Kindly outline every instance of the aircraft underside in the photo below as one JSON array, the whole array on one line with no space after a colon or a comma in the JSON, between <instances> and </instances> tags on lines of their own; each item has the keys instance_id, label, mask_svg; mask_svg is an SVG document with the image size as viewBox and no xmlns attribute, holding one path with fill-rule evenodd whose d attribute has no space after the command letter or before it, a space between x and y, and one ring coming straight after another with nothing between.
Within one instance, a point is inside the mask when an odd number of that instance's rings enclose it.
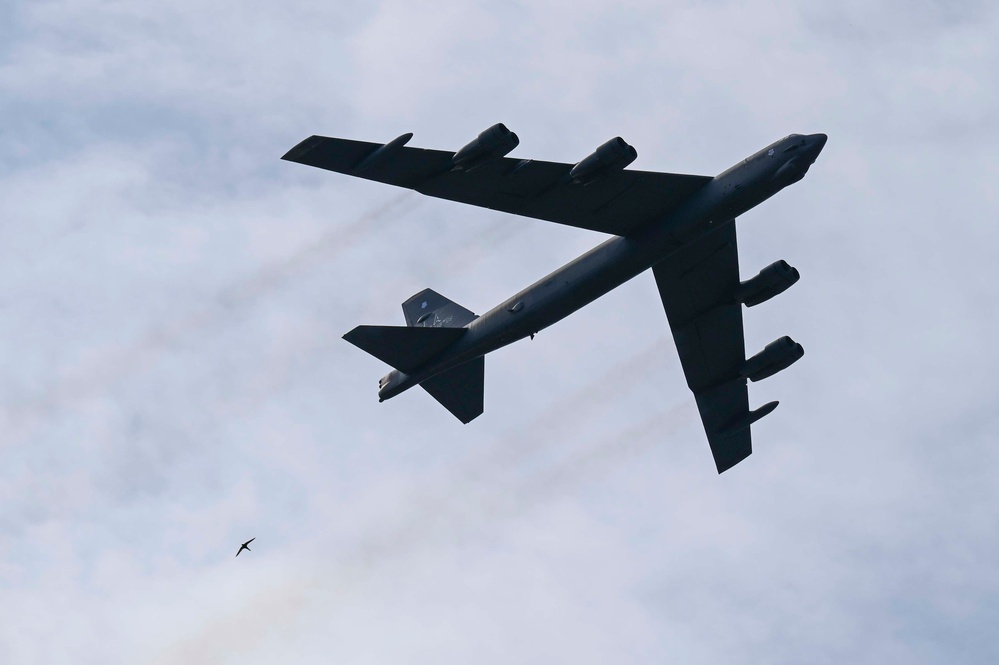
<instances>
[{"instance_id":1,"label":"aircraft underside","mask_svg":"<svg viewBox=\"0 0 999 665\"><path fill-rule=\"evenodd\" d=\"M783 336L747 360L741 312L781 293L799 280L799 273L782 260L771 264L747 281L740 282L735 217L802 178L825 144L825 135L789 135L715 177L625 170L638 153L618 136L575 165L505 157L520 141L501 124L489 128L456 153L404 147L413 135L406 134L385 145L313 136L289 151L283 159L415 190L427 195L612 234L612 238L479 316L427 288L402 303L407 326L358 326L343 337L395 368L379 382L379 400L385 400L419 384L464 424L483 413L484 355L540 331L651 267L689 387L693 392L719 474L752 453L750 426L778 406L774 401L750 411L747 384L778 373L803 356L802 346Z\"/></svg>"}]
</instances>

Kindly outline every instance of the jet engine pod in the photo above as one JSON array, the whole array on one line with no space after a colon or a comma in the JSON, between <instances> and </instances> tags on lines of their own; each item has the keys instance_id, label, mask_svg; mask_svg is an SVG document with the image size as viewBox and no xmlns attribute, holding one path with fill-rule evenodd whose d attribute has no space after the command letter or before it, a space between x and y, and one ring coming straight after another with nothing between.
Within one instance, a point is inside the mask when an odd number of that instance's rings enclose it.
<instances>
[{"instance_id":1,"label":"jet engine pod","mask_svg":"<svg viewBox=\"0 0 999 665\"><path fill-rule=\"evenodd\" d=\"M741 372L741 376L755 382L773 375L791 365L804 355L803 346L793 341L789 336L784 336L767 345L763 350L745 362Z\"/></svg>"},{"instance_id":2,"label":"jet engine pod","mask_svg":"<svg viewBox=\"0 0 999 665\"><path fill-rule=\"evenodd\" d=\"M502 123L497 123L479 134L477 138L460 149L453 157L453 167L468 171L478 167L488 162L500 159L506 155L519 145L519 138Z\"/></svg>"},{"instance_id":3,"label":"jet engine pod","mask_svg":"<svg viewBox=\"0 0 999 665\"><path fill-rule=\"evenodd\" d=\"M736 291L735 298L737 302L744 303L748 308L766 301L786 290L800 279L799 271L792 267L784 260L779 260L760 271L758 275L747 281L740 284Z\"/></svg>"},{"instance_id":4,"label":"jet engine pod","mask_svg":"<svg viewBox=\"0 0 999 665\"><path fill-rule=\"evenodd\" d=\"M799 181L804 177L810 167L810 163L798 157L787 162L780 167L773 176L773 180L784 186L790 185Z\"/></svg>"},{"instance_id":5,"label":"jet engine pod","mask_svg":"<svg viewBox=\"0 0 999 665\"><path fill-rule=\"evenodd\" d=\"M570 169L570 176L573 181L582 184L588 184L607 173L622 170L637 159L637 150L626 142L620 137L615 137L598 147L595 152L585 158Z\"/></svg>"}]
</instances>

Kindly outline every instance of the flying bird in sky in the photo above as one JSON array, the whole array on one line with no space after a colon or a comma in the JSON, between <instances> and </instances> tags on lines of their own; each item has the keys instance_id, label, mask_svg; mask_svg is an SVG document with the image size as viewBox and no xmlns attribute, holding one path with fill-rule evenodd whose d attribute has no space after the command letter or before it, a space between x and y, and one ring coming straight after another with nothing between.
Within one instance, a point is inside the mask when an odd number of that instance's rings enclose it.
<instances>
[{"instance_id":1,"label":"flying bird in sky","mask_svg":"<svg viewBox=\"0 0 999 665\"><path fill-rule=\"evenodd\" d=\"M254 539L255 541L255 537L247 541L242 544L237 552L236 556L238 557L239 555L244 549L248 551L252 551L248 546Z\"/></svg>"}]
</instances>

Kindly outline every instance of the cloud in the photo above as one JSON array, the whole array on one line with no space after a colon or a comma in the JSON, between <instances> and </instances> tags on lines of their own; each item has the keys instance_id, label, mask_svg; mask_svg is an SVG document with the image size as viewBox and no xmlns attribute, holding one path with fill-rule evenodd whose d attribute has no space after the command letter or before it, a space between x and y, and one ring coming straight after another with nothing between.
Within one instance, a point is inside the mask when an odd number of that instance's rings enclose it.
<instances>
[{"instance_id":1,"label":"cloud","mask_svg":"<svg viewBox=\"0 0 999 665\"><path fill-rule=\"evenodd\" d=\"M0 131L2 396L0 462L0 638L10 662L494 661L775 662L989 662L995 616L993 419L995 239L995 10L985 3L777 4L653 2L488 4L184 2L154 9L88 0L61 0L4 7L0 23ZM575 162L612 135L622 135L641 152L635 168L711 174L791 131L826 131L831 141L806 179L739 219L740 259L745 276L783 256L803 272L796 288L745 315L748 352L787 332L807 348L802 363L750 389L753 405L779 398L782 407L754 427L754 456L717 477L650 279L642 275L536 337L489 356L486 414L464 427L419 390L378 405L374 383L384 366L339 340L353 325L401 323L399 302L428 285L480 313L598 242L597 235L433 200L279 161L285 150L312 133L380 141L413 130L415 147L457 148L498 120L520 134L517 156ZM233 564L234 546L255 534L261 547Z\"/></svg>"}]
</instances>

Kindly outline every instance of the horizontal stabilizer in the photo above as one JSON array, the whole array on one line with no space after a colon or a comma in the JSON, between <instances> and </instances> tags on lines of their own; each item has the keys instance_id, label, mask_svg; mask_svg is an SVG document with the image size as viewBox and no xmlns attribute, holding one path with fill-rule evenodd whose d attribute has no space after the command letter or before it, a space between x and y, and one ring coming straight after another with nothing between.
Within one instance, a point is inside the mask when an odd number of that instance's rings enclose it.
<instances>
[{"instance_id":1,"label":"horizontal stabilizer","mask_svg":"<svg viewBox=\"0 0 999 665\"><path fill-rule=\"evenodd\" d=\"M422 382L421 386L442 405L462 422L466 424L484 412L484 357L480 357L462 364Z\"/></svg>"},{"instance_id":2,"label":"horizontal stabilizer","mask_svg":"<svg viewBox=\"0 0 999 665\"><path fill-rule=\"evenodd\" d=\"M467 332L467 328L434 328L361 325L342 336L344 339L402 372L411 373L454 343Z\"/></svg>"}]
</instances>

